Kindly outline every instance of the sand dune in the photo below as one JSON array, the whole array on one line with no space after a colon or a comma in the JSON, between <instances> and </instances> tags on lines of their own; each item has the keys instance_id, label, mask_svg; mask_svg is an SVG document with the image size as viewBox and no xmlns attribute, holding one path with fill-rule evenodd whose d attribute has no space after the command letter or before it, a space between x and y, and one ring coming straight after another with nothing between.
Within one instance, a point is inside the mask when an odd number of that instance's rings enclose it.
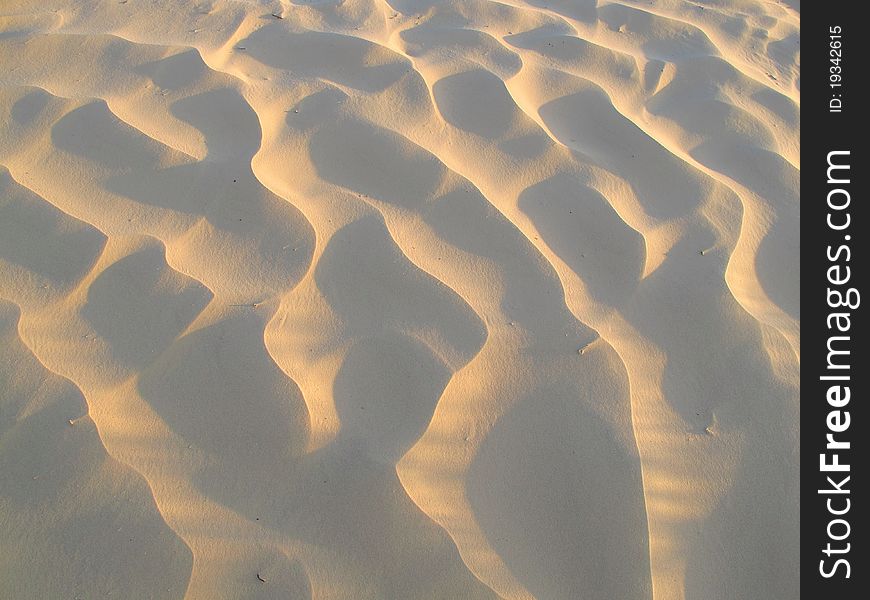
<instances>
[{"instance_id":1,"label":"sand dune","mask_svg":"<svg viewBox=\"0 0 870 600\"><path fill-rule=\"evenodd\" d=\"M798 596L800 14L797 3L757 0L687 2L683 0L117 0L74 2L8 0L0 8L0 594L12 598L521 599L789 600Z\"/></svg>"}]
</instances>

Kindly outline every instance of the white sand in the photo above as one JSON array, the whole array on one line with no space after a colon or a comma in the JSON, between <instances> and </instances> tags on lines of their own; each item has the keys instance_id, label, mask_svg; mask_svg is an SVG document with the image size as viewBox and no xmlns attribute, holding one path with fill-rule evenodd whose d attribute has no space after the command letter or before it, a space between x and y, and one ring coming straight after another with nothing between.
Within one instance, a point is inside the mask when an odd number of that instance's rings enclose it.
<instances>
[{"instance_id":1,"label":"white sand","mask_svg":"<svg viewBox=\"0 0 870 600\"><path fill-rule=\"evenodd\" d=\"M0 14L0 598L120 598L383 600L500 598L514 600L791 600L798 597L799 145L799 4L760 0L490 0L125 0L3 0Z\"/></svg>"}]
</instances>

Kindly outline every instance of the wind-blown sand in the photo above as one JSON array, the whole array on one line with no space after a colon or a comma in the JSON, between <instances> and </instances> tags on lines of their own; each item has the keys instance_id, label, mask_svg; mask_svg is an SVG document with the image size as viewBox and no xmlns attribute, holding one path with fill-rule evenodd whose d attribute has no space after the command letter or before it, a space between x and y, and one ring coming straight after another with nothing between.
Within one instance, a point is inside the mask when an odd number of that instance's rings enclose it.
<instances>
[{"instance_id":1,"label":"wind-blown sand","mask_svg":"<svg viewBox=\"0 0 870 600\"><path fill-rule=\"evenodd\" d=\"M738 0L368 0L279 2L230 0L5 0L0 15L0 598L123 598L381 600L427 599L592 600L790 600L798 597L799 288L799 3Z\"/></svg>"}]
</instances>

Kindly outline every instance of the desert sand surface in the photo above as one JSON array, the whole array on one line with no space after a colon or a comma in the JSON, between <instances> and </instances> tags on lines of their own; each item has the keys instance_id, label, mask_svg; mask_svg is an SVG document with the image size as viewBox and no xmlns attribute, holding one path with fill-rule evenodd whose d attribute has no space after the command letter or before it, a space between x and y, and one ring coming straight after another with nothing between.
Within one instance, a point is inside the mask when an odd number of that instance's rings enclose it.
<instances>
[{"instance_id":1,"label":"desert sand surface","mask_svg":"<svg viewBox=\"0 0 870 600\"><path fill-rule=\"evenodd\" d=\"M20 599L631 600L790 600L798 598L800 4L767 0L103 0L3 0L0 17L0 598Z\"/></svg>"}]
</instances>

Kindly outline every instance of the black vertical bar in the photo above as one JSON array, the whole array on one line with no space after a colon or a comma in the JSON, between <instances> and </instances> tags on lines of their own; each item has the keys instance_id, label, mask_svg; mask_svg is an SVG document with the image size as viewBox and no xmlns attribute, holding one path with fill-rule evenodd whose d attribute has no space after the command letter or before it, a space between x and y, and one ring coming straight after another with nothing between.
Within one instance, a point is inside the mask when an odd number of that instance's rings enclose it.
<instances>
[{"instance_id":1,"label":"black vertical bar","mask_svg":"<svg viewBox=\"0 0 870 600\"><path fill-rule=\"evenodd\" d=\"M804 3L802 38L807 51L801 73L802 135L802 255L802 296L804 308L802 341L801 522L801 585L803 597L845 600L870 597L870 565L867 558L865 520L868 479L866 474L867 402L868 355L862 292L868 267L865 237L870 228L866 206L867 153L862 138L867 130L866 65L868 31L858 13L866 3L844 0Z\"/></svg>"}]
</instances>

